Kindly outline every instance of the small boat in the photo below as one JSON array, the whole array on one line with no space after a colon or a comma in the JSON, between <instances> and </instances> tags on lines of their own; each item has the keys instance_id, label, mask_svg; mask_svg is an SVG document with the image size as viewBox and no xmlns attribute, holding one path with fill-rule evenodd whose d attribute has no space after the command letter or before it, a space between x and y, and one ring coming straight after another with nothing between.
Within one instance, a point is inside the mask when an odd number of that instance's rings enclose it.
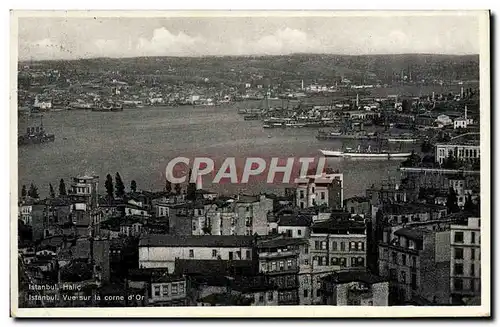
<instances>
[{"instance_id":1,"label":"small boat","mask_svg":"<svg viewBox=\"0 0 500 327\"><path fill-rule=\"evenodd\" d=\"M387 141L391 143L399 143L397 142L406 143L416 143L417 141L417 139L411 138L388 138Z\"/></svg>"}]
</instances>

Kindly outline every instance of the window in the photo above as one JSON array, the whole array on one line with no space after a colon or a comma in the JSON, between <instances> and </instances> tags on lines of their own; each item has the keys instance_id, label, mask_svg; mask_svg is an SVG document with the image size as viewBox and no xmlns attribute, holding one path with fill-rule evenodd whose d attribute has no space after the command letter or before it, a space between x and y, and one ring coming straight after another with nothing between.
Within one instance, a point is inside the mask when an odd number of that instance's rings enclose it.
<instances>
[{"instance_id":1,"label":"window","mask_svg":"<svg viewBox=\"0 0 500 327\"><path fill-rule=\"evenodd\" d=\"M403 271L401 273L401 283L406 284L406 273L407 272Z\"/></svg>"},{"instance_id":2,"label":"window","mask_svg":"<svg viewBox=\"0 0 500 327\"><path fill-rule=\"evenodd\" d=\"M212 250L212 257L215 257L213 258L217 257L217 250Z\"/></svg>"},{"instance_id":3,"label":"window","mask_svg":"<svg viewBox=\"0 0 500 327\"><path fill-rule=\"evenodd\" d=\"M263 293L259 293L259 302L264 302L264 294Z\"/></svg>"},{"instance_id":4,"label":"window","mask_svg":"<svg viewBox=\"0 0 500 327\"><path fill-rule=\"evenodd\" d=\"M334 241L332 243L332 251L337 251L337 243L338 242Z\"/></svg>"},{"instance_id":5,"label":"window","mask_svg":"<svg viewBox=\"0 0 500 327\"><path fill-rule=\"evenodd\" d=\"M171 291L172 295L177 295L178 291L178 285L177 283L173 283L171 286Z\"/></svg>"},{"instance_id":6,"label":"window","mask_svg":"<svg viewBox=\"0 0 500 327\"><path fill-rule=\"evenodd\" d=\"M454 242L457 243L463 243L463 232L455 232L454 235Z\"/></svg>"},{"instance_id":7,"label":"window","mask_svg":"<svg viewBox=\"0 0 500 327\"><path fill-rule=\"evenodd\" d=\"M335 266L339 264L339 259L335 257L332 257L331 260L331 265Z\"/></svg>"},{"instance_id":8,"label":"window","mask_svg":"<svg viewBox=\"0 0 500 327\"><path fill-rule=\"evenodd\" d=\"M411 275L411 286L412 290L416 290L417 288L417 275L413 273Z\"/></svg>"},{"instance_id":9,"label":"window","mask_svg":"<svg viewBox=\"0 0 500 327\"><path fill-rule=\"evenodd\" d=\"M454 267L455 269L454 268L455 272L455 275L463 275L463 264L461 263L456 263Z\"/></svg>"},{"instance_id":10,"label":"window","mask_svg":"<svg viewBox=\"0 0 500 327\"><path fill-rule=\"evenodd\" d=\"M177 293L182 294L184 293L185 284L182 282L178 284L179 288L179 292Z\"/></svg>"},{"instance_id":11,"label":"window","mask_svg":"<svg viewBox=\"0 0 500 327\"><path fill-rule=\"evenodd\" d=\"M302 234L302 230L300 229L298 229L297 232L300 237Z\"/></svg>"},{"instance_id":12,"label":"window","mask_svg":"<svg viewBox=\"0 0 500 327\"><path fill-rule=\"evenodd\" d=\"M280 271L284 270L284 261L279 261L279 267Z\"/></svg>"},{"instance_id":13,"label":"window","mask_svg":"<svg viewBox=\"0 0 500 327\"><path fill-rule=\"evenodd\" d=\"M455 278L454 281L454 286L455 290L463 290L463 280L459 278Z\"/></svg>"},{"instance_id":14,"label":"window","mask_svg":"<svg viewBox=\"0 0 500 327\"><path fill-rule=\"evenodd\" d=\"M306 289L304 289L303 293L303 297L306 298L308 298L308 290Z\"/></svg>"},{"instance_id":15,"label":"window","mask_svg":"<svg viewBox=\"0 0 500 327\"><path fill-rule=\"evenodd\" d=\"M273 291L269 291L271 292L268 292L268 301L273 301L274 297Z\"/></svg>"},{"instance_id":16,"label":"window","mask_svg":"<svg viewBox=\"0 0 500 327\"><path fill-rule=\"evenodd\" d=\"M248 205L246 208L246 212L249 212L250 211L250 207Z\"/></svg>"},{"instance_id":17,"label":"window","mask_svg":"<svg viewBox=\"0 0 500 327\"><path fill-rule=\"evenodd\" d=\"M354 266L352 267L356 266L357 262L356 258L352 257L351 260L351 266Z\"/></svg>"},{"instance_id":18,"label":"window","mask_svg":"<svg viewBox=\"0 0 500 327\"><path fill-rule=\"evenodd\" d=\"M314 192L315 194L315 187L313 186L311 190L313 194Z\"/></svg>"},{"instance_id":19,"label":"window","mask_svg":"<svg viewBox=\"0 0 500 327\"><path fill-rule=\"evenodd\" d=\"M304 262L305 265L309 265L309 260L307 259L305 259Z\"/></svg>"},{"instance_id":20,"label":"window","mask_svg":"<svg viewBox=\"0 0 500 327\"><path fill-rule=\"evenodd\" d=\"M319 241L315 241L315 249L318 250L320 249L320 242Z\"/></svg>"},{"instance_id":21,"label":"window","mask_svg":"<svg viewBox=\"0 0 500 327\"><path fill-rule=\"evenodd\" d=\"M340 246L341 251L345 251L345 244L346 243L342 242L341 241Z\"/></svg>"},{"instance_id":22,"label":"window","mask_svg":"<svg viewBox=\"0 0 500 327\"><path fill-rule=\"evenodd\" d=\"M242 256L241 251L236 251L236 252L238 259L242 259Z\"/></svg>"},{"instance_id":23,"label":"window","mask_svg":"<svg viewBox=\"0 0 500 327\"><path fill-rule=\"evenodd\" d=\"M247 259L251 259L251 251L250 250L246 250L246 257Z\"/></svg>"},{"instance_id":24,"label":"window","mask_svg":"<svg viewBox=\"0 0 500 327\"><path fill-rule=\"evenodd\" d=\"M320 192L320 196L321 200L325 200L325 192Z\"/></svg>"},{"instance_id":25,"label":"window","mask_svg":"<svg viewBox=\"0 0 500 327\"><path fill-rule=\"evenodd\" d=\"M471 260L475 260L475 249L471 249L470 258Z\"/></svg>"},{"instance_id":26,"label":"window","mask_svg":"<svg viewBox=\"0 0 500 327\"><path fill-rule=\"evenodd\" d=\"M189 256L190 258L194 258L194 251L195 250L191 249L189 251Z\"/></svg>"},{"instance_id":27,"label":"window","mask_svg":"<svg viewBox=\"0 0 500 327\"><path fill-rule=\"evenodd\" d=\"M202 209L198 209L198 215L202 215Z\"/></svg>"},{"instance_id":28,"label":"window","mask_svg":"<svg viewBox=\"0 0 500 327\"><path fill-rule=\"evenodd\" d=\"M402 257L402 265L404 265L405 267L406 263L406 259L407 259L405 254L403 252Z\"/></svg>"},{"instance_id":29,"label":"window","mask_svg":"<svg viewBox=\"0 0 500 327\"><path fill-rule=\"evenodd\" d=\"M358 242L358 250L364 251L364 242Z\"/></svg>"},{"instance_id":30,"label":"window","mask_svg":"<svg viewBox=\"0 0 500 327\"><path fill-rule=\"evenodd\" d=\"M355 242L350 242L349 245L349 250L355 250L357 246L357 243Z\"/></svg>"},{"instance_id":31,"label":"window","mask_svg":"<svg viewBox=\"0 0 500 327\"><path fill-rule=\"evenodd\" d=\"M154 295L155 297L159 297L160 295L160 286L154 286Z\"/></svg>"},{"instance_id":32,"label":"window","mask_svg":"<svg viewBox=\"0 0 500 327\"><path fill-rule=\"evenodd\" d=\"M162 286L162 296L164 297L168 297L168 285L166 284Z\"/></svg>"},{"instance_id":33,"label":"window","mask_svg":"<svg viewBox=\"0 0 500 327\"><path fill-rule=\"evenodd\" d=\"M462 259L464 258L463 254L464 252L462 248L455 248L454 255L456 260L457 259Z\"/></svg>"},{"instance_id":34,"label":"window","mask_svg":"<svg viewBox=\"0 0 500 327\"><path fill-rule=\"evenodd\" d=\"M475 232L471 232L471 244L475 244L476 240L474 239L476 239L475 235L476 236Z\"/></svg>"},{"instance_id":35,"label":"window","mask_svg":"<svg viewBox=\"0 0 500 327\"><path fill-rule=\"evenodd\" d=\"M397 253L395 252L390 253L392 254L392 262L393 264L397 264Z\"/></svg>"},{"instance_id":36,"label":"window","mask_svg":"<svg viewBox=\"0 0 500 327\"><path fill-rule=\"evenodd\" d=\"M322 241L321 244L321 250L326 250L327 248L327 242L326 241Z\"/></svg>"},{"instance_id":37,"label":"window","mask_svg":"<svg viewBox=\"0 0 500 327\"><path fill-rule=\"evenodd\" d=\"M272 262L271 265L271 271L276 271L277 269L277 263L276 262Z\"/></svg>"},{"instance_id":38,"label":"window","mask_svg":"<svg viewBox=\"0 0 500 327\"><path fill-rule=\"evenodd\" d=\"M475 276L475 265L473 262L470 266L470 276Z\"/></svg>"},{"instance_id":39,"label":"window","mask_svg":"<svg viewBox=\"0 0 500 327\"><path fill-rule=\"evenodd\" d=\"M300 192L300 196L299 197L300 199L304 199L304 192L302 189Z\"/></svg>"},{"instance_id":40,"label":"window","mask_svg":"<svg viewBox=\"0 0 500 327\"><path fill-rule=\"evenodd\" d=\"M357 265L360 266L364 266L364 258L362 257L358 257L357 260Z\"/></svg>"},{"instance_id":41,"label":"window","mask_svg":"<svg viewBox=\"0 0 500 327\"><path fill-rule=\"evenodd\" d=\"M340 266L342 267L346 267L346 260L347 262L346 258L340 258Z\"/></svg>"},{"instance_id":42,"label":"window","mask_svg":"<svg viewBox=\"0 0 500 327\"><path fill-rule=\"evenodd\" d=\"M307 245L304 249L304 254L308 254L309 253Z\"/></svg>"},{"instance_id":43,"label":"window","mask_svg":"<svg viewBox=\"0 0 500 327\"><path fill-rule=\"evenodd\" d=\"M292 267L292 261L293 260L289 259L287 261L287 269L291 269Z\"/></svg>"},{"instance_id":44,"label":"window","mask_svg":"<svg viewBox=\"0 0 500 327\"><path fill-rule=\"evenodd\" d=\"M228 254L229 256L229 260L233 260L233 252L229 252Z\"/></svg>"}]
</instances>

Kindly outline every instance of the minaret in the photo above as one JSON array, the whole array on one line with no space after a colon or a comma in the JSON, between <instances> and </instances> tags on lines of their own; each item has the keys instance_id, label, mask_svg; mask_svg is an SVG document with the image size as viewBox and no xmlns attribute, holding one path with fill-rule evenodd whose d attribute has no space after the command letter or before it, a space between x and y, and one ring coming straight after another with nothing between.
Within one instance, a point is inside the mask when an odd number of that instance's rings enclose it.
<instances>
[{"instance_id":1,"label":"minaret","mask_svg":"<svg viewBox=\"0 0 500 327\"><path fill-rule=\"evenodd\" d=\"M435 93L433 90L432 95L432 101L435 101Z\"/></svg>"},{"instance_id":2,"label":"minaret","mask_svg":"<svg viewBox=\"0 0 500 327\"><path fill-rule=\"evenodd\" d=\"M464 89L465 88L461 87L461 93L460 94L462 99L464 96Z\"/></svg>"},{"instance_id":3,"label":"minaret","mask_svg":"<svg viewBox=\"0 0 500 327\"><path fill-rule=\"evenodd\" d=\"M203 183L202 176L199 174L198 173L196 184L196 189L199 190L203 189Z\"/></svg>"},{"instance_id":4,"label":"minaret","mask_svg":"<svg viewBox=\"0 0 500 327\"><path fill-rule=\"evenodd\" d=\"M359 106L359 95L357 92L356 97L356 107L358 110Z\"/></svg>"},{"instance_id":5,"label":"minaret","mask_svg":"<svg viewBox=\"0 0 500 327\"><path fill-rule=\"evenodd\" d=\"M467 122L467 104L465 107L464 117L466 122Z\"/></svg>"},{"instance_id":6,"label":"minaret","mask_svg":"<svg viewBox=\"0 0 500 327\"><path fill-rule=\"evenodd\" d=\"M301 90L304 90L304 82L302 79L301 84Z\"/></svg>"}]
</instances>

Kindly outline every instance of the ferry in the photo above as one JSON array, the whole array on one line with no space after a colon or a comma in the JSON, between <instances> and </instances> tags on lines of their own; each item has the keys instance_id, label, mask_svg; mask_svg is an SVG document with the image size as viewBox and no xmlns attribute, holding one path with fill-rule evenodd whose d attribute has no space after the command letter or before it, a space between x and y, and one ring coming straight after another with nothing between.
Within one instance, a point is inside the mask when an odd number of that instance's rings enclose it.
<instances>
[{"instance_id":1,"label":"ferry","mask_svg":"<svg viewBox=\"0 0 500 327\"><path fill-rule=\"evenodd\" d=\"M369 159L367 160L374 159L405 159L411 156L412 152L394 152L382 151L372 152L369 146L366 151L361 151L359 146L357 152L350 148L346 148L346 151L324 150L319 151L326 157L336 157L348 159Z\"/></svg>"}]
</instances>

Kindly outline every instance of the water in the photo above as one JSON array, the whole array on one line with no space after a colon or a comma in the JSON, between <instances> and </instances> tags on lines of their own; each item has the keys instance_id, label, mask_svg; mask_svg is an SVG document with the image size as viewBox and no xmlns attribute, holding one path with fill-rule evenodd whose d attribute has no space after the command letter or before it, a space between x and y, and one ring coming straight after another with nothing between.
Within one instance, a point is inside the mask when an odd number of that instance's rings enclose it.
<instances>
[{"instance_id":1,"label":"water","mask_svg":"<svg viewBox=\"0 0 500 327\"><path fill-rule=\"evenodd\" d=\"M113 176L119 172L128 189L131 180L135 180L140 190L159 190L163 188L165 179L165 167L169 160L178 156L207 156L221 161L228 156L242 157L255 156L271 157L276 156L282 157L319 156L319 149L339 149L343 144L339 141L320 141L315 138L318 129L263 129L261 121L244 121L242 116L237 113L239 104L225 107L150 107L131 109L113 113L82 111L51 112L44 115L43 122L46 130L56 135L56 142L19 148L19 187L33 183L38 186L41 196L48 196L49 182L57 189L61 177L68 181L73 176L91 172L100 176L102 193L105 176L109 173ZM328 166L344 173L344 197L364 194L366 188L384 178L399 177L398 168L400 161L351 161L339 159L329 159ZM203 187L225 193L235 193L242 189L246 192L274 191L283 192L284 185L269 186L261 182L250 182L244 186L228 184L216 185L205 179ZM25 131L26 121L19 120L20 131Z\"/></svg>"}]
</instances>

